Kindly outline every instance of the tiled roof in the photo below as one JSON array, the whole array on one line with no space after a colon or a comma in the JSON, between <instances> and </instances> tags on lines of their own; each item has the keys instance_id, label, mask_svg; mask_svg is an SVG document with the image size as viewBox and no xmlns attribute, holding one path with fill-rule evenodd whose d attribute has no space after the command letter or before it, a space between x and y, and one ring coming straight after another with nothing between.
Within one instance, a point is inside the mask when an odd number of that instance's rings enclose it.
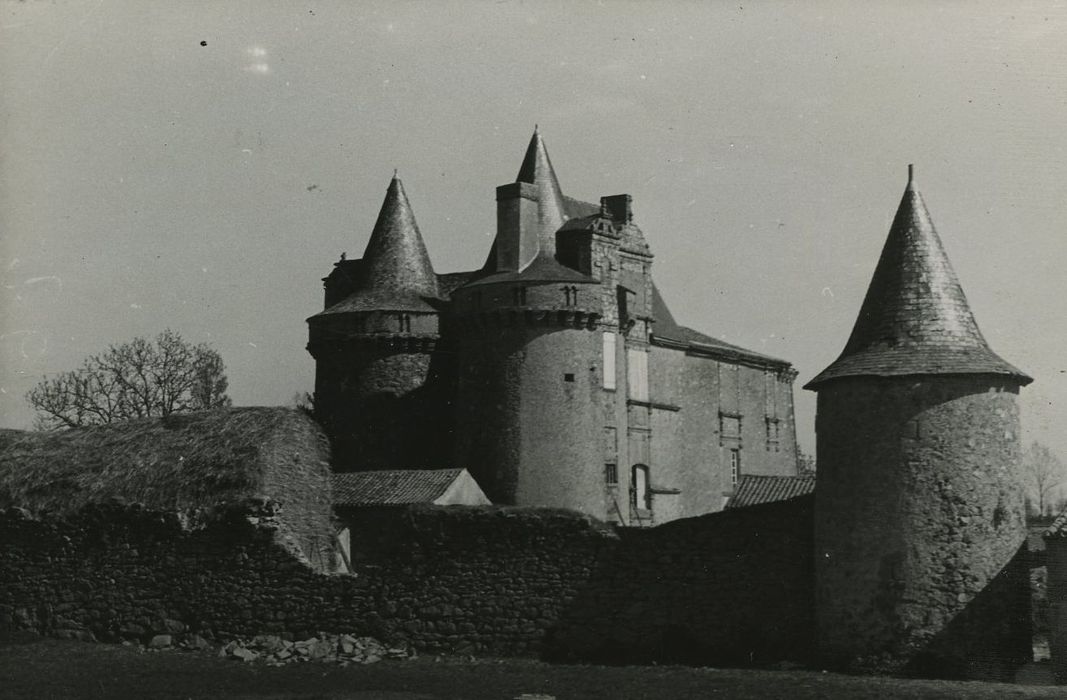
<instances>
[{"instance_id":1,"label":"tiled roof","mask_svg":"<svg viewBox=\"0 0 1067 700\"><path fill-rule=\"evenodd\" d=\"M958 280L947 257L922 197L910 177L850 338L839 358L804 387L812 389L831 379L850 376L892 376L926 374L992 374L1009 376L1025 385L1031 378L999 357L990 349L978 328Z\"/></svg>"},{"instance_id":2,"label":"tiled roof","mask_svg":"<svg viewBox=\"0 0 1067 700\"><path fill-rule=\"evenodd\" d=\"M394 174L362 260L359 288L348 297L317 315L322 316L342 313L379 310L403 310L433 312L434 308L427 300L439 298L438 282L401 181Z\"/></svg>"},{"instance_id":3,"label":"tiled roof","mask_svg":"<svg viewBox=\"0 0 1067 700\"><path fill-rule=\"evenodd\" d=\"M695 351L704 350L721 356L725 359L749 360L756 363L789 366L787 361L765 355L725 342L678 324L671 313L657 287L653 283L653 316L655 320L653 327L653 341L662 340L685 344Z\"/></svg>"},{"instance_id":4,"label":"tiled roof","mask_svg":"<svg viewBox=\"0 0 1067 700\"><path fill-rule=\"evenodd\" d=\"M463 469L440 469L436 470L397 470L337 473L332 476L333 500L334 506L358 506L403 505L419 503L431 503L442 496L462 473Z\"/></svg>"},{"instance_id":5,"label":"tiled roof","mask_svg":"<svg viewBox=\"0 0 1067 700\"><path fill-rule=\"evenodd\" d=\"M815 477L806 476L802 477L784 476L742 475L732 496L726 505L726 509L732 509L772 502L786 500L809 494L814 491L816 482Z\"/></svg>"}]
</instances>

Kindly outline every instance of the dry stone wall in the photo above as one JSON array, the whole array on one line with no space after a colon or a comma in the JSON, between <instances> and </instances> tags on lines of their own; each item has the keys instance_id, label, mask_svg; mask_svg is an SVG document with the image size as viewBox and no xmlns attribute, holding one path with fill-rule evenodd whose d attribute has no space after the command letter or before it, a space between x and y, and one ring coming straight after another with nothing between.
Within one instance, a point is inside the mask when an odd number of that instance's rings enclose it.
<instances>
[{"instance_id":1,"label":"dry stone wall","mask_svg":"<svg viewBox=\"0 0 1067 700\"><path fill-rule=\"evenodd\" d=\"M176 645L196 636L221 641L267 634L300 641L321 632L373 637L391 645L404 644L426 652L540 656L569 660L746 664L801 657L811 625L810 501L800 501L714 514L646 531L613 531L597 521L570 511L489 507L415 507L352 529L354 576L317 573L283 544L271 502L258 502L181 516L151 512L132 506L94 506L68 518L35 518L18 509L0 513L0 631L25 630L66 637L147 642L167 634Z\"/></svg>"}]
</instances>

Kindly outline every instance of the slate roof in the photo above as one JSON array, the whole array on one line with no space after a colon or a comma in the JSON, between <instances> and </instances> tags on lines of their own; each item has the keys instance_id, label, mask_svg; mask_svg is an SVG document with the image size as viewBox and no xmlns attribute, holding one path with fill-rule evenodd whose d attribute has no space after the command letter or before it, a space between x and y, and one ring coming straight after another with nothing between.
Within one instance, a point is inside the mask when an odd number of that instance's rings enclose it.
<instances>
[{"instance_id":1,"label":"slate roof","mask_svg":"<svg viewBox=\"0 0 1067 700\"><path fill-rule=\"evenodd\" d=\"M827 380L851 376L889 376L943 374L991 374L1011 377L1024 385L1032 381L1030 377L1002 359L991 350L978 328L961 287L945 252L922 197L915 185L909 169L909 180L850 338L838 359L806 385L806 389L816 389Z\"/></svg>"},{"instance_id":2,"label":"slate roof","mask_svg":"<svg viewBox=\"0 0 1067 700\"><path fill-rule=\"evenodd\" d=\"M569 282L579 284L599 284L596 280L560 263L553 258L540 255L521 271L500 271L474 278L465 285L470 287L493 284L516 282L520 281L536 283L543 282Z\"/></svg>"},{"instance_id":3,"label":"slate roof","mask_svg":"<svg viewBox=\"0 0 1067 700\"><path fill-rule=\"evenodd\" d=\"M539 256L552 258L555 252L555 235L568 219L567 208L557 177L540 134L535 128L515 182L523 182L535 185L538 193L538 229Z\"/></svg>"},{"instance_id":4,"label":"slate roof","mask_svg":"<svg viewBox=\"0 0 1067 700\"><path fill-rule=\"evenodd\" d=\"M461 474L463 469L438 469L434 470L392 470L340 473L332 474L333 500L334 506L362 506L405 505L419 503L431 503L442 496Z\"/></svg>"},{"instance_id":5,"label":"slate roof","mask_svg":"<svg viewBox=\"0 0 1067 700\"><path fill-rule=\"evenodd\" d=\"M395 174L387 190L380 212L362 259L359 287L345 299L316 315L320 317L351 312L392 310L434 312L435 308L430 301L439 298L438 279L434 272L422 237L401 181Z\"/></svg>"},{"instance_id":6,"label":"slate roof","mask_svg":"<svg viewBox=\"0 0 1067 700\"><path fill-rule=\"evenodd\" d=\"M438 274L438 286L439 292L442 298L446 299L450 298L453 291L467 283L483 272L478 270Z\"/></svg>"},{"instance_id":7,"label":"slate roof","mask_svg":"<svg viewBox=\"0 0 1067 700\"><path fill-rule=\"evenodd\" d=\"M806 476L802 477L785 476L742 475L739 480L733 496L729 500L724 509L732 509L791 499L814 492L816 483L815 477Z\"/></svg>"},{"instance_id":8,"label":"slate roof","mask_svg":"<svg viewBox=\"0 0 1067 700\"><path fill-rule=\"evenodd\" d=\"M789 362L740 347L717 339L681 325L676 322L655 284L653 284L653 316L655 320L653 327L653 344L658 340L683 344L693 351L705 351L728 360L748 361L763 365L790 366Z\"/></svg>"}]
</instances>

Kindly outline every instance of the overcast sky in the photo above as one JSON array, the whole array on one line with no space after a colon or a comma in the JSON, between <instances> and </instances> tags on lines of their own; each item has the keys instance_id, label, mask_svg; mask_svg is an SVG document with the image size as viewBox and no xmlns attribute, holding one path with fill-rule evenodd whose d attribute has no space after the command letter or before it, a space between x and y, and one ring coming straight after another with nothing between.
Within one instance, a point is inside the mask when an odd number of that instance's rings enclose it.
<instances>
[{"instance_id":1,"label":"overcast sky","mask_svg":"<svg viewBox=\"0 0 1067 700\"><path fill-rule=\"evenodd\" d=\"M321 281L341 252L361 256L393 170L398 167L437 272L472 269L485 259L495 225L494 187L514 179L534 124L539 123L565 194L590 201L623 191L633 196L635 215L656 255L653 274L678 320L713 336L792 361L797 369L797 423L803 449L813 451L814 395L799 388L837 356L848 337L913 161L917 180L983 332L995 351L1036 378L1022 393L1025 440L1042 440L1067 457L1067 331L1063 322L1067 255L1067 10L1063 3L936 3L458 2L187 2L132 0L0 2L0 427L29 427L33 418L23 396L43 375L67 370L110 344L172 328L190 341L214 344L227 364L232 396L237 404L283 404L314 385L304 319L321 309Z\"/></svg>"}]
</instances>

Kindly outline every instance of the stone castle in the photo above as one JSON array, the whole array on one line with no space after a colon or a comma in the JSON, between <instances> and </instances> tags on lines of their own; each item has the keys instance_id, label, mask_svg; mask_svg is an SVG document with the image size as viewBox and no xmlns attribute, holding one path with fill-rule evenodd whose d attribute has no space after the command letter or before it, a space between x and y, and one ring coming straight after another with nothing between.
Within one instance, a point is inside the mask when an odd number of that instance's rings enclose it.
<instances>
[{"instance_id":1,"label":"stone castle","mask_svg":"<svg viewBox=\"0 0 1067 700\"><path fill-rule=\"evenodd\" d=\"M54 432L0 431L0 627L82 638L151 640L153 635L192 632L216 636L364 631L425 650L517 655L582 662L768 665L790 660L813 667L1006 680L1031 659L1030 570L1019 465L1018 392L1032 379L993 353L980 332L913 178L909 179L855 326L839 358L806 385L818 393L818 480L797 479L790 364L717 341L676 324L651 279L651 254L625 195L604 197L598 207L563 196L540 136L535 133L516 181L498 188L498 235L482 269L438 276L433 270L400 181L394 177L363 259L339 261L326 281L326 310L310 318L310 350L317 363L315 421L295 409L248 407ZM1067 527L1065 515L1048 532L1052 655L1061 681L1067 681ZM753 498L716 513L741 476L773 484L772 499ZM450 507L455 490L474 495L457 502L545 507ZM338 550L353 577L334 573Z\"/></svg>"},{"instance_id":2,"label":"stone castle","mask_svg":"<svg viewBox=\"0 0 1067 700\"><path fill-rule=\"evenodd\" d=\"M564 197L540 136L535 132L515 182L497 188L497 235L484 267L474 272L435 275L399 180L393 179L363 260L339 262L326 281L326 309L310 319L310 350L317 362L316 400L341 469L387 469L439 463L443 455L468 468L494 503L568 508L623 525L653 524L719 510L741 474L797 475L791 387L796 374L789 364L711 338L676 324L652 280L652 255L626 195L603 197L599 206ZM1027 609L1025 564L1019 555L1026 533L1019 464L1018 390L1032 379L993 353L978 328L908 167L908 183L852 334L839 358L805 386L818 393L817 440L819 472L813 510L813 601L819 658L831 666L929 674L940 663L949 674L981 678L984 666L1001 668L1025 661L1030 652L1019 611Z\"/></svg>"},{"instance_id":3,"label":"stone castle","mask_svg":"<svg viewBox=\"0 0 1067 700\"><path fill-rule=\"evenodd\" d=\"M335 466L340 471L466 467L495 504L571 508L613 523L644 526L720 510L742 475L795 475L797 466L792 387L796 374L789 363L729 344L677 324L653 281L651 249L634 217L630 195L605 196L598 205L564 196L541 137L535 130L515 182L497 187L497 232L484 266L468 272L436 275L400 180L394 176L362 260L340 260L325 281L325 310L311 317L309 350L316 360L315 409L332 440Z\"/></svg>"}]
</instances>

